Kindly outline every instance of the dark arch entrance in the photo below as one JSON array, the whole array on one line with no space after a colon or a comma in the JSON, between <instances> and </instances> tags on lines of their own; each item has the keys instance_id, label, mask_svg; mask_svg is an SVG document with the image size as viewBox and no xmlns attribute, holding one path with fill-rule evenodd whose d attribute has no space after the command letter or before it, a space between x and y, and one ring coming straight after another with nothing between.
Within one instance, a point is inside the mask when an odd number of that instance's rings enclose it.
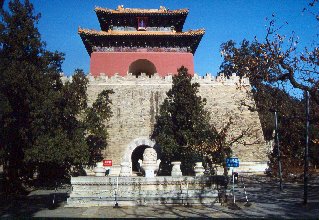
<instances>
[{"instance_id":1,"label":"dark arch entrance","mask_svg":"<svg viewBox=\"0 0 319 220\"><path fill-rule=\"evenodd\" d=\"M146 148L150 148L150 146L145 145L141 145L134 149L134 151L133 151L131 156L132 166L132 170L133 172L140 173L141 171L140 166L138 162L139 159L143 160L143 155L144 151Z\"/></svg>"},{"instance_id":2,"label":"dark arch entrance","mask_svg":"<svg viewBox=\"0 0 319 220\"><path fill-rule=\"evenodd\" d=\"M146 73L146 75L150 77L150 76L155 75L153 74L157 72L155 65L150 61L146 59L138 59L130 64L129 69L129 73L131 73L137 77L141 75L141 73Z\"/></svg>"}]
</instances>

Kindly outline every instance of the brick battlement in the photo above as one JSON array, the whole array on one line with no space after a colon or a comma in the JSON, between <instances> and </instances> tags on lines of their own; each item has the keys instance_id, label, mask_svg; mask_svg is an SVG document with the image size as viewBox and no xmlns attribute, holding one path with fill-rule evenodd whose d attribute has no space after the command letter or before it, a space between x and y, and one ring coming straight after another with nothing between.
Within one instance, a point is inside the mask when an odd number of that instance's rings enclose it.
<instances>
[{"instance_id":1,"label":"brick battlement","mask_svg":"<svg viewBox=\"0 0 319 220\"><path fill-rule=\"evenodd\" d=\"M101 73L100 75L96 77L90 74L86 76L89 80L90 84L96 84L105 85L109 84L114 85L118 84L127 85L132 85L136 84L141 85L145 84L149 85L156 84L167 84L171 85L172 81L172 75L168 75L163 77L159 76L156 72L153 76L149 77L145 74L142 73L141 75L137 77L129 73L125 77L116 74L110 77L105 74ZM192 83L196 82L202 85L211 85L222 86L220 85L229 86L250 86L249 79L245 77L241 78L235 74L234 74L228 78L222 74L219 76L212 76L209 72L204 76L199 76L196 72L192 78ZM72 76L68 77L62 75L62 81L64 82L68 81L72 81Z\"/></svg>"}]
</instances>

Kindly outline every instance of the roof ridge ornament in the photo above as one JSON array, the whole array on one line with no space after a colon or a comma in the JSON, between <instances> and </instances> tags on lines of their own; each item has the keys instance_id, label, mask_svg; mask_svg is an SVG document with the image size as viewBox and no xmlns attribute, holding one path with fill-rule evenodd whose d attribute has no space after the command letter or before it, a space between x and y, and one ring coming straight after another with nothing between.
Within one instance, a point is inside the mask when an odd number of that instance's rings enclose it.
<instances>
[{"instance_id":1,"label":"roof ridge ornament","mask_svg":"<svg viewBox=\"0 0 319 220\"><path fill-rule=\"evenodd\" d=\"M167 11L166 7L162 6L161 5L159 10L162 11L166 12Z\"/></svg>"},{"instance_id":2,"label":"roof ridge ornament","mask_svg":"<svg viewBox=\"0 0 319 220\"><path fill-rule=\"evenodd\" d=\"M117 10L120 11L124 11L124 5L118 5Z\"/></svg>"},{"instance_id":3,"label":"roof ridge ornament","mask_svg":"<svg viewBox=\"0 0 319 220\"><path fill-rule=\"evenodd\" d=\"M167 14L185 14L187 15L189 11L190 10L186 8L180 9L171 10L166 8L167 7L162 6L161 5L159 9L152 9L134 8L124 8L124 6L122 5L117 5L119 6L115 9L111 9L98 6L95 6L95 11L98 12L106 13L111 14L116 13L114 14L123 13L131 13L135 14L144 13L148 13L153 14L151 13L162 14L160 13Z\"/></svg>"}]
</instances>

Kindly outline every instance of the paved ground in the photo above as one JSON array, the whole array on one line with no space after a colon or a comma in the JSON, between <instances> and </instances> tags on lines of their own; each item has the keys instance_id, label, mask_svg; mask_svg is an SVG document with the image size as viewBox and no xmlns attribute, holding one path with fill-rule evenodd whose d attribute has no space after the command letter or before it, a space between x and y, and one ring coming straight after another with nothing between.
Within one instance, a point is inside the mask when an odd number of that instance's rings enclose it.
<instances>
[{"instance_id":1,"label":"paved ground","mask_svg":"<svg viewBox=\"0 0 319 220\"><path fill-rule=\"evenodd\" d=\"M218 204L207 206L195 206L191 207L175 206L167 206L147 207L143 206L133 207L122 207L117 209L110 207L71 208L65 208L67 194L70 190L68 186L59 189L56 197L57 207L51 207L53 190L37 190L24 197L4 199L4 197L0 198L0 217L66 217L89 218L136 218L155 217L159 218L180 217L188 217L239 218L308 218L314 218L319 219L319 177L310 179L309 194L309 201L307 206L302 205L303 197L303 185L295 182L285 183L283 192L279 191L277 183L269 178L261 177L250 177L249 179L245 178L246 187L250 206L246 206L243 188L240 182L239 187L236 191L238 210L233 210L231 207Z\"/></svg>"}]
</instances>

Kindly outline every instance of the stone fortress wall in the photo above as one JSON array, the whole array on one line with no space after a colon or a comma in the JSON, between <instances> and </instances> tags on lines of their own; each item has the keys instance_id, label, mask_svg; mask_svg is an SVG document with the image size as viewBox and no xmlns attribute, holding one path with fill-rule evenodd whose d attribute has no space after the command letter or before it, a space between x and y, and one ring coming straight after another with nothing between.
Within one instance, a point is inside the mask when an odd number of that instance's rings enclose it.
<instances>
[{"instance_id":1,"label":"stone fortress wall","mask_svg":"<svg viewBox=\"0 0 319 220\"><path fill-rule=\"evenodd\" d=\"M131 153L138 145L146 145L153 147L154 143L150 138L155 121L155 117L159 112L160 106L166 96L166 92L172 87L172 75L161 77L155 74L150 78L144 74L137 78L129 72L125 78L116 74L110 78L103 73L97 77L88 74L89 82L87 91L89 100L89 105L93 103L99 93L104 89L112 89L115 93L111 95L113 116L108 124L109 139L108 141L109 145L104 152L104 159L112 159L114 164L120 165L121 162L131 160ZM248 78L240 78L234 75L229 78L224 77L223 75L215 77L207 74L203 78L195 74L191 81L200 83L199 95L207 99L206 109L211 113L211 122L219 128L226 124L231 115L234 123L231 127L230 138L239 135L243 130L250 129L250 135L243 138L241 144L237 144L233 146L233 155L239 157L240 161L256 166L260 162L262 165L263 170L267 161L267 157L268 147L264 140L258 113L250 111L246 105L242 105L243 102L250 105L254 106L256 102L252 99L251 88Z\"/></svg>"}]
</instances>

